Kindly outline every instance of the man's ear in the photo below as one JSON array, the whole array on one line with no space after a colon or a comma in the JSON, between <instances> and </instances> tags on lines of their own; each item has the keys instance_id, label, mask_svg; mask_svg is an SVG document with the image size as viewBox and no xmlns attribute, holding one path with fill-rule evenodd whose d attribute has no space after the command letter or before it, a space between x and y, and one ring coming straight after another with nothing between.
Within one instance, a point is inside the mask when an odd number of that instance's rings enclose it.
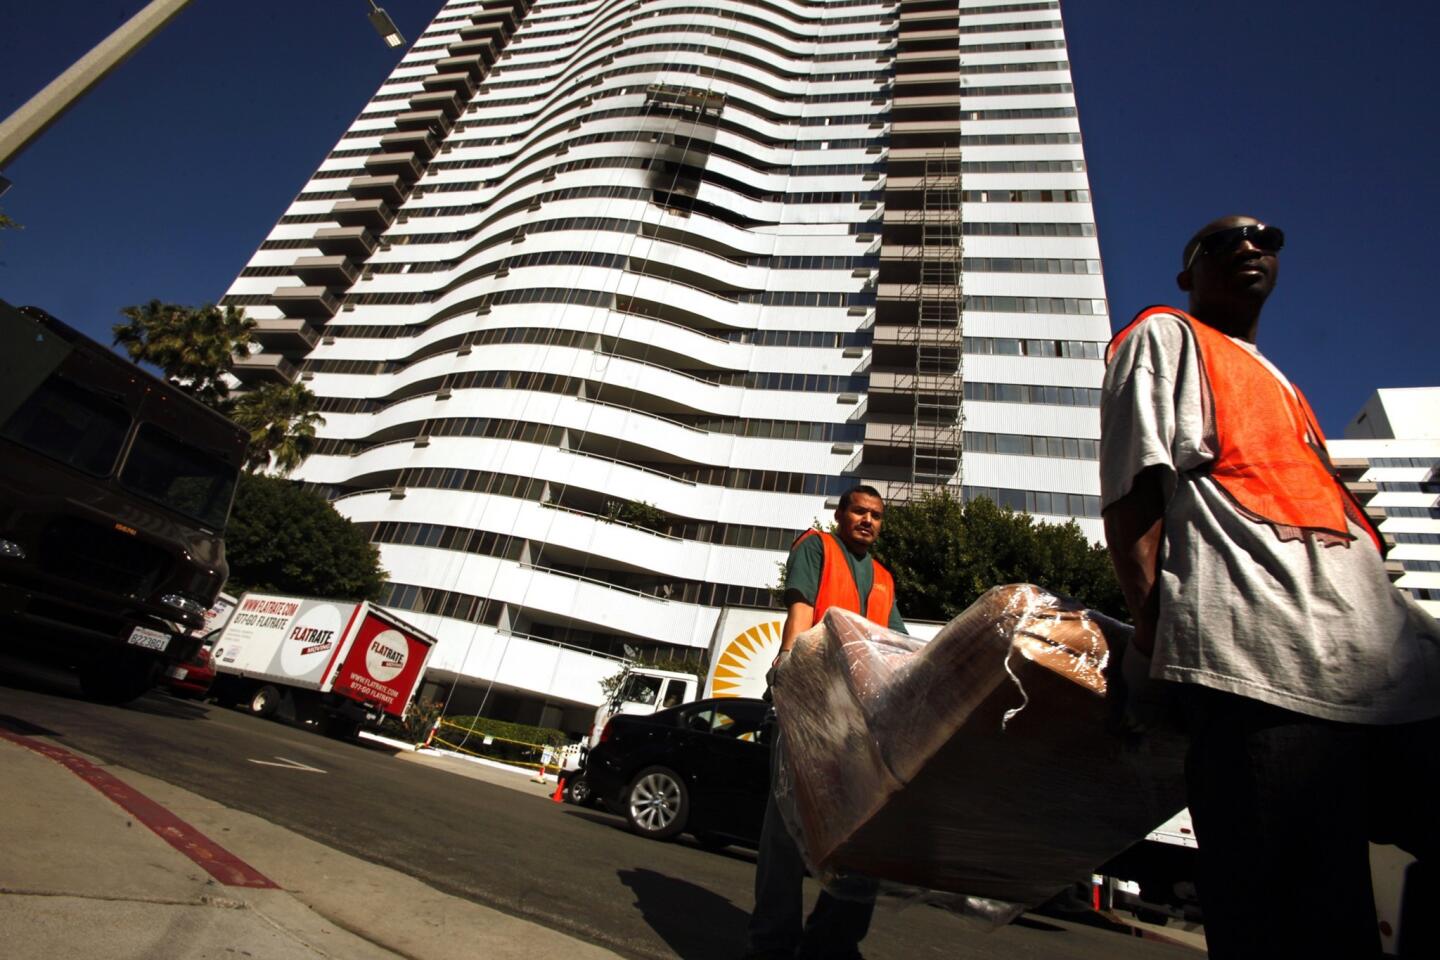
<instances>
[{"instance_id":1,"label":"man's ear","mask_svg":"<svg viewBox=\"0 0 1440 960\"><path fill-rule=\"evenodd\" d=\"M1190 272L1188 269L1177 273L1176 280L1177 287L1182 291L1189 293L1193 286Z\"/></svg>"}]
</instances>

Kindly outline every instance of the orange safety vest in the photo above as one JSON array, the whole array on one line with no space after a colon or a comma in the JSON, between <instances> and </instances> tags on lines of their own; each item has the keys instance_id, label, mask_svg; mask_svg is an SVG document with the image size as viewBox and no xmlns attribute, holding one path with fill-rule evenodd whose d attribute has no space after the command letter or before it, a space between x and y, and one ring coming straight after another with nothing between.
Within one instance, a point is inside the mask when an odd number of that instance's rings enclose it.
<instances>
[{"instance_id":1,"label":"orange safety vest","mask_svg":"<svg viewBox=\"0 0 1440 960\"><path fill-rule=\"evenodd\" d=\"M819 586L814 606L814 623L818 624L828 608L834 606L856 613L861 613L857 585L843 552L846 548L832 535L812 529L804 533L793 542L792 551L810 536L820 536L824 549L824 555ZM893 576L877 561L873 561L873 584L868 596L864 617L881 626L888 626L895 595Z\"/></svg>"},{"instance_id":2,"label":"orange safety vest","mask_svg":"<svg viewBox=\"0 0 1440 960\"><path fill-rule=\"evenodd\" d=\"M1113 338L1105 356L1108 364L1123 339L1154 314L1169 314L1181 319L1193 332L1202 362L1206 433L1215 440L1216 458L1208 467L1211 476L1251 520L1352 540L1346 517L1365 529L1378 550L1383 550L1380 537L1331 464L1316 417L1298 388L1288 389L1261 361L1226 335L1178 309L1162 306L1147 308Z\"/></svg>"}]
</instances>

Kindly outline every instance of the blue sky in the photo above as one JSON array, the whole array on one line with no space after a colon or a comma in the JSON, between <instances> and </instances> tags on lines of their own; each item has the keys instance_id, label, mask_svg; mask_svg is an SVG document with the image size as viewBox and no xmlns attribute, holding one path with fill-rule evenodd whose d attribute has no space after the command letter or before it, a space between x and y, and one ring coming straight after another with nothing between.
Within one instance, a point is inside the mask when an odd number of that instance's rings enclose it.
<instances>
[{"instance_id":1,"label":"blue sky","mask_svg":"<svg viewBox=\"0 0 1440 960\"><path fill-rule=\"evenodd\" d=\"M1152 302L1178 302L1173 282L1181 244L1198 225L1227 212L1250 212L1287 231L1280 285L1261 322L1260 347L1306 391L1333 437L1376 387L1439 385L1437 322L1428 316L1429 281L1440 242L1440 189L1434 182L1439 144L1429 71L1440 14L1430 2L1158 0L1069 0L1064 7L1111 307L1117 324ZM4 171L16 183L0 204L25 230L0 233L0 299L39 305L104 341L120 307L155 298L194 305L218 299L289 202L399 58L380 43L365 18L366 0L198 0ZM6 115L138 9L142 0L0 0L0 115ZM413 41L440 5L439 0L384 0L383 4Z\"/></svg>"}]
</instances>

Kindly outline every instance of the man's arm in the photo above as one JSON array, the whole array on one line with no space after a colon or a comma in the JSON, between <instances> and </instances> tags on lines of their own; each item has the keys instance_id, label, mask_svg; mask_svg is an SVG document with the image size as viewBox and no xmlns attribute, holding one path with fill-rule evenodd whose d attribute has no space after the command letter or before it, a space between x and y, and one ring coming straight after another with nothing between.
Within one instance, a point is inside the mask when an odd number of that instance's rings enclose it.
<instances>
[{"instance_id":1,"label":"man's arm","mask_svg":"<svg viewBox=\"0 0 1440 960\"><path fill-rule=\"evenodd\" d=\"M1108 548L1118 580L1135 624L1134 645L1147 657L1152 656L1158 617L1159 594L1156 587L1159 576L1159 557L1163 534L1164 507L1161 484L1162 467L1150 467L1136 476L1129 492L1104 510L1103 519Z\"/></svg>"},{"instance_id":2,"label":"man's arm","mask_svg":"<svg viewBox=\"0 0 1440 960\"><path fill-rule=\"evenodd\" d=\"M798 634L811 628L814 624L814 605L803 601L796 601L789 604L786 619L783 625L780 652L782 654L790 651Z\"/></svg>"}]
</instances>

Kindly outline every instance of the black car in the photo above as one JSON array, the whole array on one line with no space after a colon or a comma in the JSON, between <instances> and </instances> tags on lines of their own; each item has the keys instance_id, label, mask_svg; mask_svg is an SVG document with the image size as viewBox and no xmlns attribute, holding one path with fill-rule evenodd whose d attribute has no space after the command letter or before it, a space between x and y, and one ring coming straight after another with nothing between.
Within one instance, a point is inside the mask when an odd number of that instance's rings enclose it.
<instances>
[{"instance_id":1,"label":"black car","mask_svg":"<svg viewBox=\"0 0 1440 960\"><path fill-rule=\"evenodd\" d=\"M586 775L596 794L610 809L625 816L634 832L655 839L670 839L685 831L693 834L705 846L721 847L731 842L757 844L769 789L771 727L768 704L759 699L721 698L699 701L646 716L619 715L608 721L600 740L587 759Z\"/></svg>"}]
</instances>

